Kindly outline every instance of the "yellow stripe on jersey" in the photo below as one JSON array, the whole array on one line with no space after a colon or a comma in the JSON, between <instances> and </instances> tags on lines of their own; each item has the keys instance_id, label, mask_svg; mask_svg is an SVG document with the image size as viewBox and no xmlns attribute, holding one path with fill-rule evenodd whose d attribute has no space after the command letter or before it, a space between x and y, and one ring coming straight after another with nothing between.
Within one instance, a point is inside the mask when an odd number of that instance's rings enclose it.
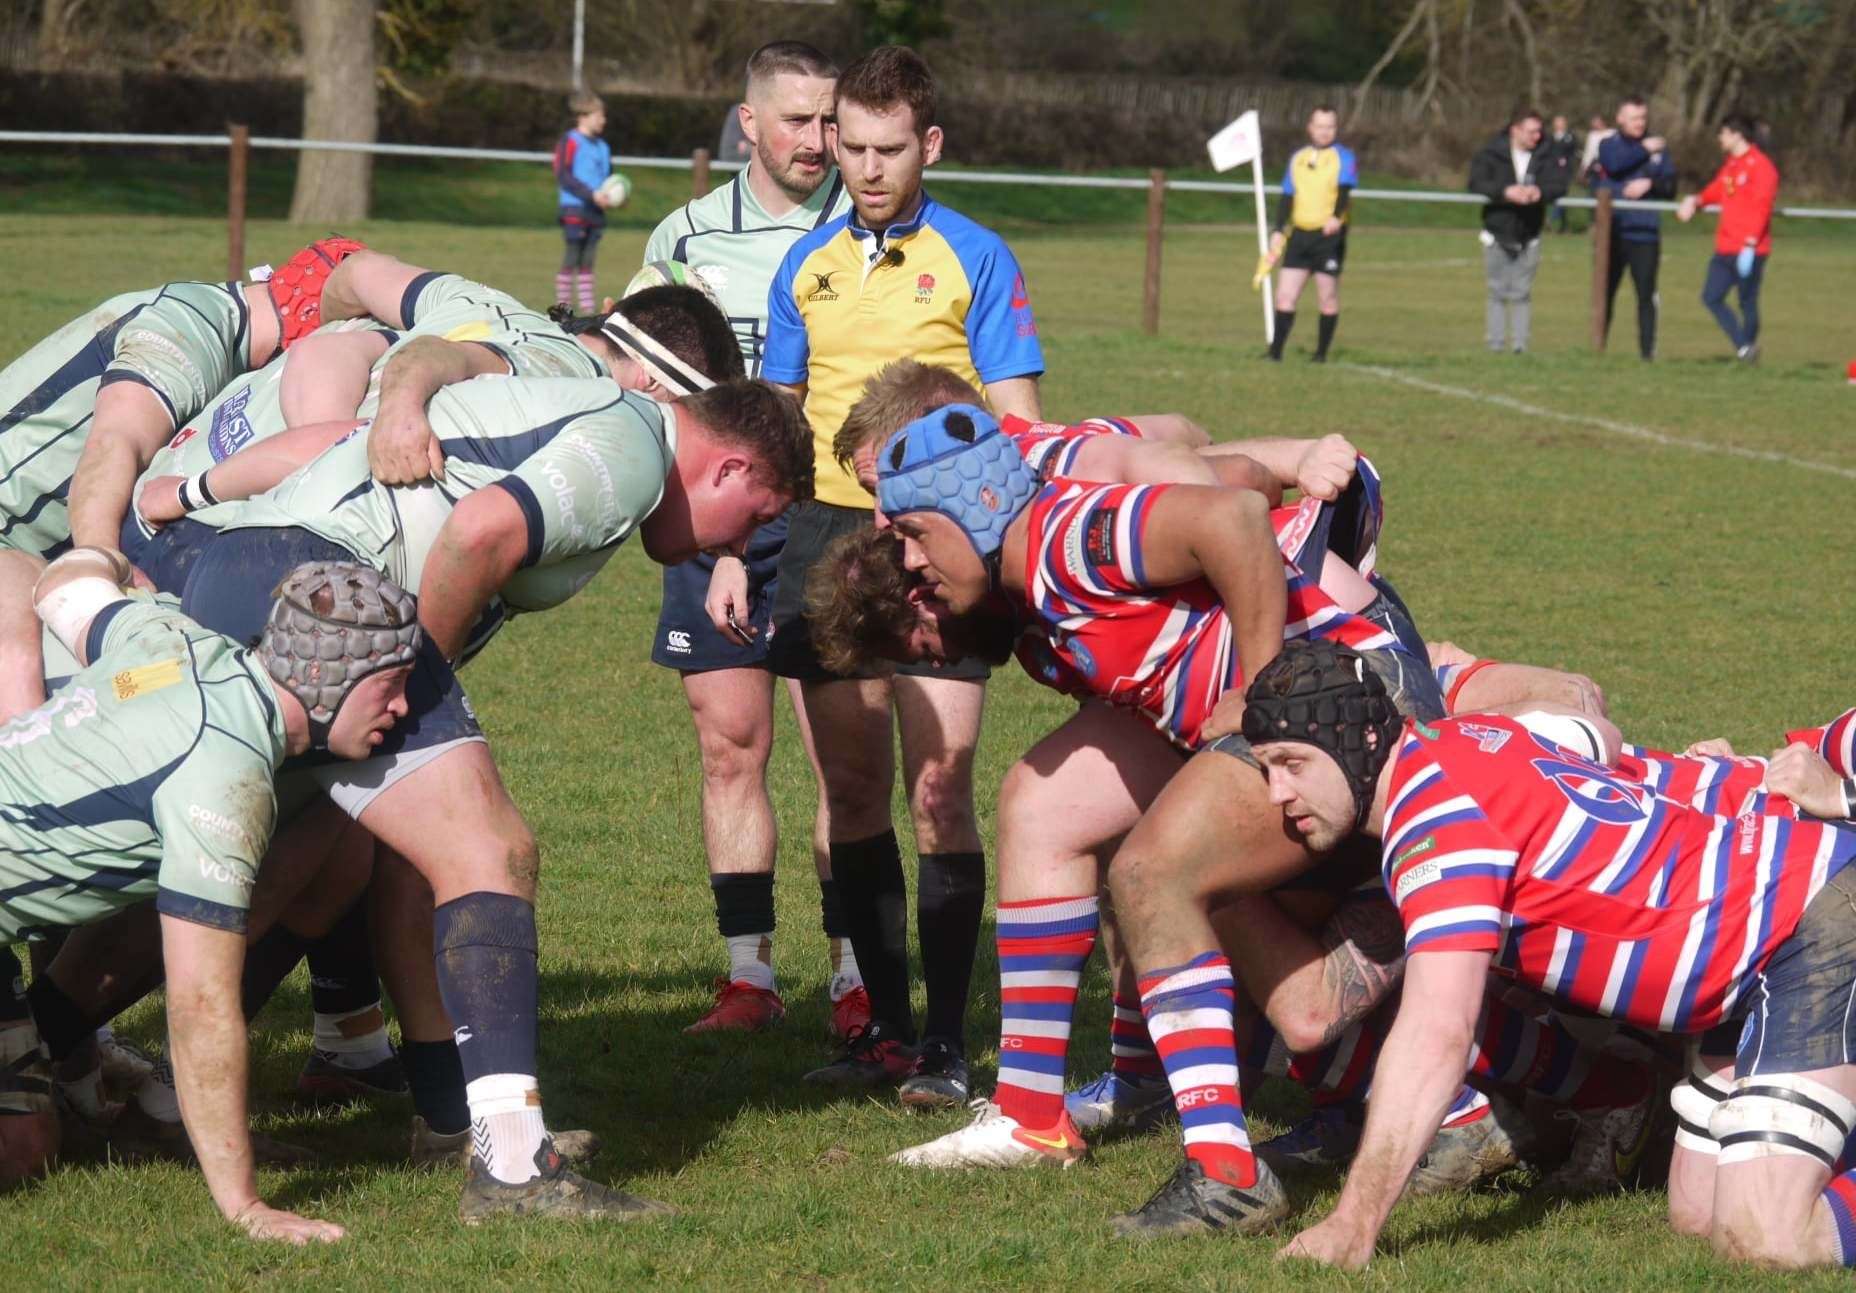
<instances>
[{"instance_id":1,"label":"yellow stripe on jersey","mask_svg":"<svg viewBox=\"0 0 1856 1293\"><path fill-rule=\"evenodd\" d=\"M1334 215L1342 185L1353 186L1357 183L1357 172L1351 150L1339 145L1318 149L1310 145L1302 148L1293 154L1285 171L1284 189L1293 196L1291 224L1299 230L1320 230ZM1347 216L1344 212L1340 217L1345 223Z\"/></svg>"}]
</instances>

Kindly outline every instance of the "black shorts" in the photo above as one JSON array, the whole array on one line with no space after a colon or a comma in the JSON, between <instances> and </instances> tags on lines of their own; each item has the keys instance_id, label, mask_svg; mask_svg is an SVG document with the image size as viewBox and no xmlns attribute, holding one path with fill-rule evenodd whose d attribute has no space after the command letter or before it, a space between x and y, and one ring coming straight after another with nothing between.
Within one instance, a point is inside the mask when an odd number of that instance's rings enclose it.
<instances>
[{"instance_id":1,"label":"black shorts","mask_svg":"<svg viewBox=\"0 0 1856 1293\"><path fill-rule=\"evenodd\" d=\"M804 615L805 579L833 539L872 524L872 511L809 501L794 504L787 512L788 534L777 568L777 590L772 600L772 641L767 659L775 675L808 683L841 680L843 676L828 672L817 659ZM990 667L981 659L968 658L940 665L926 663L899 665L894 672L907 676L920 676L980 681L990 676Z\"/></svg>"},{"instance_id":2,"label":"black shorts","mask_svg":"<svg viewBox=\"0 0 1856 1293\"><path fill-rule=\"evenodd\" d=\"M754 532L746 552L749 612L745 622L758 631L751 644L744 645L714 628L704 607L715 560L707 555L663 569L663 599L651 656L654 663L685 672L703 672L734 668L767 668L770 649L773 601L779 586L777 565L786 541L787 522L785 515Z\"/></svg>"},{"instance_id":3,"label":"black shorts","mask_svg":"<svg viewBox=\"0 0 1856 1293\"><path fill-rule=\"evenodd\" d=\"M1295 229L1289 234L1280 267L1337 276L1341 273L1345 258L1347 229L1344 225L1338 234L1327 236L1319 230Z\"/></svg>"}]
</instances>

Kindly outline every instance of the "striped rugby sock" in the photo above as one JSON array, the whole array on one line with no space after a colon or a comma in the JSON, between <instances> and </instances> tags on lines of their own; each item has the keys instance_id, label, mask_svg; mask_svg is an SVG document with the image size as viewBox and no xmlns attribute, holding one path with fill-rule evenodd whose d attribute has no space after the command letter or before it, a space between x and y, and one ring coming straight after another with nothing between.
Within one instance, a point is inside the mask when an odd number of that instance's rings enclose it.
<instances>
[{"instance_id":1,"label":"striped rugby sock","mask_svg":"<svg viewBox=\"0 0 1856 1293\"><path fill-rule=\"evenodd\" d=\"M1856 1267L1856 1172L1846 1171L1832 1178L1821 1196L1828 1207L1834 1223L1840 1262L1844 1267Z\"/></svg>"},{"instance_id":2,"label":"striped rugby sock","mask_svg":"<svg viewBox=\"0 0 1856 1293\"><path fill-rule=\"evenodd\" d=\"M567 303L571 301L574 275L571 271L563 270L556 274L554 282L554 300L558 303Z\"/></svg>"},{"instance_id":3,"label":"striped rugby sock","mask_svg":"<svg viewBox=\"0 0 1856 1293\"><path fill-rule=\"evenodd\" d=\"M1003 1113L1023 1126L1042 1129L1056 1125L1063 1112L1063 1092L1068 1043L1081 974L1095 944L1099 931L1098 898L1093 895L997 904L997 943L1001 977L1001 1033L999 1074L994 1098Z\"/></svg>"},{"instance_id":4,"label":"striped rugby sock","mask_svg":"<svg viewBox=\"0 0 1856 1293\"><path fill-rule=\"evenodd\" d=\"M1110 1031L1112 1063L1112 1072L1122 1080L1133 1083L1151 1082L1165 1074L1141 1010L1139 996L1128 997L1117 991L1113 998L1113 1013Z\"/></svg>"},{"instance_id":5,"label":"striped rugby sock","mask_svg":"<svg viewBox=\"0 0 1856 1293\"><path fill-rule=\"evenodd\" d=\"M1239 1094L1234 1028L1235 987L1229 960L1219 952L1207 952L1180 966L1162 969L1140 977L1142 1010L1170 1083L1183 1128L1186 1155L1197 1161L1208 1176L1241 1189L1255 1185L1257 1173Z\"/></svg>"},{"instance_id":6,"label":"striped rugby sock","mask_svg":"<svg viewBox=\"0 0 1856 1293\"><path fill-rule=\"evenodd\" d=\"M1264 1071L1280 1073L1307 1087L1316 1107L1361 1103L1368 1097L1379 1052L1385 1038L1385 1016L1377 1012L1348 1027L1335 1042L1319 1051L1291 1056L1267 1021L1259 1020L1250 1053L1262 1055ZM1461 1087L1439 1126L1454 1127L1473 1123L1489 1113L1488 1097L1466 1084Z\"/></svg>"},{"instance_id":7,"label":"striped rugby sock","mask_svg":"<svg viewBox=\"0 0 1856 1293\"><path fill-rule=\"evenodd\" d=\"M574 274L578 308L582 314L592 314L595 308L594 287L594 275L592 270L579 270Z\"/></svg>"}]
</instances>

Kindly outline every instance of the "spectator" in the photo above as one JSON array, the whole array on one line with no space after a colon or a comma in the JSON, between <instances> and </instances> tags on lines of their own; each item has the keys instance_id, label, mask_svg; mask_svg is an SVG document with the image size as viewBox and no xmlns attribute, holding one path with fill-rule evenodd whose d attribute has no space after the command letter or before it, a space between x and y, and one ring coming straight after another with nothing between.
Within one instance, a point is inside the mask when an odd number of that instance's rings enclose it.
<instances>
[{"instance_id":1,"label":"spectator","mask_svg":"<svg viewBox=\"0 0 1856 1293\"><path fill-rule=\"evenodd\" d=\"M1756 362L1758 355L1758 297L1771 247L1770 229L1780 178L1772 161L1753 141L1755 126L1746 116L1735 112L1722 121L1718 139L1726 160L1702 192L1683 199L1677 211L1678 220L1689 222L1700 205L1720 205L1721 212L1702 299L1735 348L1736 358L1745 363ZM1741 317L1737 319L1725 299L1730 289L1737 287Z\"/></svg>"},{"instance_id":2,"label":"spectator","mask_svg":"<svg viewBox=\"0 0 1856 1293\"><path fill-rule=\"evenodd\" d=\"M1590 121L1579 169L1579 179L1587 185L1591 183L1599 149L1603 141L1615 132L1605 122L1602 115L1594 114Z\"/></svg>"},{"instance_id":3,"label":"spectator","mask_svg":"<svg viewBox=\"0 0 1856 1293\"><path fill-rule=\"evenodd\" d=\"M1574 156L1579 147L1577 139L1571 130L1568 118L1563 115L1556 115L1552 120L1552 131L1547 144L1559 158L1563 159L1569 175ZM1556 233L1567 233L1567 213L1562 200L1553 203L1550 219Z\"/></svg>"},{"instance_id":4,"label":"spectator","mask_svg":"<svg viewBox=\"0 0 1856 1293\"><path fill-rule=\"evenodd\" d=\"M558 189L558 219L565 241L563 261L555 281L555 301L566 302L574 289L581 314L594 312L594 260L610 200L598 191L611 174L610 146L600 137L606 125L606 108L598 95L580 90L568 99L577 124L561 136L554 151L553 170Z\"/></svg>"},{"instance_id":5,"label":"spectator","mask_svg":"<svg viewBox=\"0 0 1856 1293\"><path fill-rule=\"evenodd\" d=\"M741 112L745 103L729 107L722 126L716 156L719 161L747 163L754 150L741 124Z\"/></svg>"},{"instance_id":6,"label":"spectator","mask_svg":"<svg viewBox=\"0 0 1856 1293\"><path fill-rule=\"evenodd\" d=\"M1647 136L1647 106L1643 98L1631 95L1620 102L1616 117L1617 129L1601 142L1593 182L1594 189L1610 191L1614 197L1630 201L1673 198L1676 186L1676 174L1661 136ZM1608 339L1618 287L1628 267L1637 297L1640 355L1646 362L1654 357L1659 308L1657 282L1660 260L1660 214L1649 210L1618 210L1611 216L1605 322Z\"/></svg>"},{"instance_id":7,"label":"spectator","mask_svg":"<svg viewBox=\"0 0 1856 1293\"><path fill-rule=\"evenodd\" d=\"M1481 235L1487 283L1486 344L1492 352L1525 353L1529 338L1532 283L1540 263L1540 235L1548 205L1566 192L1569 168L1568 160L1542 147L1543 122L1537 109L1518 110L1505 131L1492 139L1472 160L1468 189L1486 198Z\"/></svg>"}]
</instances>

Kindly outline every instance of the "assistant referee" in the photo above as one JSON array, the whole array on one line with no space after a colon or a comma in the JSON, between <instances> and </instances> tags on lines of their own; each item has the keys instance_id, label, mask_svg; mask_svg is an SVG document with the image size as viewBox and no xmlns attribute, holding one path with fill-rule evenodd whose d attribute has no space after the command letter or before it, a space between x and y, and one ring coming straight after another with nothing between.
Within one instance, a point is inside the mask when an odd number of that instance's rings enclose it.
<instances>
[{"instance_id":1,"label":"assistant referee","mask_svg":"<svg viewBox=\"0 0 1856 1293\"><path fill-rule=\"evenodd\" d=\"M1306 125L1309 143L1292 155L1286 167L1269 255L1280 264L1275 295L1274 333L1267 358L1279 362L1294 322L1296 305L1311 273L1315 276L1320 318L1314 361L1325 363L1339 319L1339 278L1345 257L1349 198L1358 181L1356 160L1351 150L1335 142L1339 121L1334 108L1322 104L1311 112Z\"/></svg>"}]
</instances>

